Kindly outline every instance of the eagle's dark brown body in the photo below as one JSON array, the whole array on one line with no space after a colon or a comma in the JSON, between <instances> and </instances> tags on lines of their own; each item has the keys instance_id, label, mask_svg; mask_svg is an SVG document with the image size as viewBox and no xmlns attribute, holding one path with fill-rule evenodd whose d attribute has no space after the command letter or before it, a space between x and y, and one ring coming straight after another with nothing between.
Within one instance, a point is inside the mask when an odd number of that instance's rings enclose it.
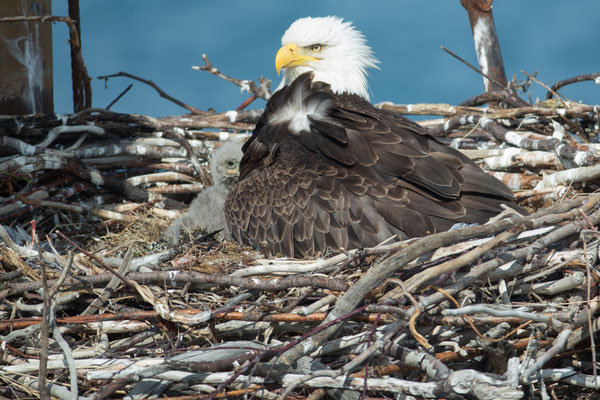
<instances>
[{"instance_id":1,"label":"eagle's dark brown body","mask_svg":"<svg viewBox=\"0 0 600 400\"><path fill-rule=\"evenodd\" d=\"M396 234L399 238L414 237L447 230L457 222L483 223L501 211L501 203L514 206L512 193L504 184L486 173L460 152L441 144L417 124L401 116L375 108L358 95L334 95L326 84L312 81L312 74L306 73L272 96L249 141L243 146L244 155L240 165L240 179L228 196L225 207L227 223L235 240L252 244L275 254L300 257L353 248L373 246Z\"/></svg>"}]
</instances>

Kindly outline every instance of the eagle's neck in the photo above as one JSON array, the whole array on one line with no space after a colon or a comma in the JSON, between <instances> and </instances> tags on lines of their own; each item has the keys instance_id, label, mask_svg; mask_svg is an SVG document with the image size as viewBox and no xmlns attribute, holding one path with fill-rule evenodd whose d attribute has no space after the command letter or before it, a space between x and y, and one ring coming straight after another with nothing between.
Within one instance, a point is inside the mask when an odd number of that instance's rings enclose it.
<instances>
[{"instance_id":1,"label":"eagle's neck","mask_svg":"<svg viewBox=\"0 0 600 400\"><path fill-rule=\"evenodd\" d=\"M337 94L341 94L345 93L358 95L368 101L369 99L369 89L366 69L360 68L352 68L351 66L327 65L327 60L320 60L319 68L314 68L307 66L302 66L286 69L284 72L282 81L276 90L280 89L291 84L299 75L308 72L314 72L314 77L313 81L318 81L326 83L330 86L333 93Z\"/></svg>"}]
</instances>

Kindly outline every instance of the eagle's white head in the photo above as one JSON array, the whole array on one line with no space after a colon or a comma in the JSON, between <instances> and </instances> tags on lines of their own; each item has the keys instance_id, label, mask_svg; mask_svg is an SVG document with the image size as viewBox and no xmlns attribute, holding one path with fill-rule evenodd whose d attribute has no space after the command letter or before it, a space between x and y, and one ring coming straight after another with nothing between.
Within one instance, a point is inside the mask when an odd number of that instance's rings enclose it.
<instances>
[{"instance_id":1,"label":"eagle's white head","mask_svg":"<svg viewBox=\"0 0 600 400\"><path fill-rule=\"evenodd\" d=\"M277 90L289 84L302 73L310 71L314 72L314 80L327 83L335 93L352 93L369 100L369 89L367 79L367 68L371 67L376 68L379 61L374 57L372 49L367 45L366 39L362 33L354 28L351 22L346 22L341 18L333 16L316 18L308 17L296 20L287 30L282 38L282 46L277 53L275 63L278 74L283 70L283 79Z\"/></svg>"}]
</instances>

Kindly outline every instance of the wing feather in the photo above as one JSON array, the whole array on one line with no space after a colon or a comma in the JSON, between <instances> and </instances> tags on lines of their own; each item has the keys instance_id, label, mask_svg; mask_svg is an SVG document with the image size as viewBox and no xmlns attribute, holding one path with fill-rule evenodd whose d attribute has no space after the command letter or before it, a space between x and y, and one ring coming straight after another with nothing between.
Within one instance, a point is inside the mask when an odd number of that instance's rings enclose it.
<instances>
[{"instance_id":1,"label":"wing feather","mask_svg":"<svg viewBox=\"0 0 600 400\"><path fill-rule=\"evenodd\" d=\"M269 101L251 137L243 147L244 155L240 165L240 179L228 195L225 207L226 218L233 238L267 250L273 254L301 257L354 248L374 245L394 234L402 238L420 236L449 229L455 222L482 222L501 211L503 203L515 207L510 190L502 183L487 174L461 153L439 143L416 123L395 114L375 108L356 95L334 95L323 82L313 82L311 73L300 76L290 85L276 92Z\"/></svg>"}]
</instances>

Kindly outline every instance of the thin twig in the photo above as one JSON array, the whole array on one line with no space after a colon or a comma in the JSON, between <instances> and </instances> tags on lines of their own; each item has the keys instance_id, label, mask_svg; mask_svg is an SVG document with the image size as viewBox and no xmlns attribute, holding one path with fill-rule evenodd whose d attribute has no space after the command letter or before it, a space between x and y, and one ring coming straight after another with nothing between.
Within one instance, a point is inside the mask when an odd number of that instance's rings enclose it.
<instances>
[{"instance_id":1,"label":"thin twig","mask_svg":"<svg viewBox=\"0 0 600 400\"><path fill-rule=\"evenodd\" d=\"M246 80L230 77L224 74L217 68L212 65L205 53L202 55L205 65L203 66L192 66L192 69L197 70L207 71L214 75L231 83L241 88L242 91L246 91L266 100L270 98L272 93L270 89L271 81L263 77L259 78L259 86L254 81ZM244 107L239 107L237 109L244 108L246 104L242 104Z\"/></svg>"},{"instance_id":2,"label":"thin twig","mask_svg":"<svg viewBox=\"0 0 600 400\"><path fill-rule=\"evenodd\" d=\"M187 104L169 95L156 84L152 81L137 76L126 72L119 72L117 73L108 75L98 76L97 79L101 79L106 81L107 83L109 78L118 77L127 77L139 81L148 85L155 89L161 97L165 98L178 105L186 109L194 114L202 115L206 115L208 112L199 110L194 107Z\"/></svg>"},{"instance_id":3,"label":"thin twig","mask_svg":"<svg viewBox=\"0 0 600 400\"><path fill-rule=\"evenodd\" d=\"M567 107L569 106L565 100L557 93L551 88L542 82L535 78L535 76L529 74L525 71L521 69L521 73L522 73L535 82L547 90L559 99L563 105L563 106Z\"/></svg>"},{"instance_id":4,"label":"thin twig","mask_svg":"<svg viewBox=\"0 0 600 400\"><path fill-rule=\"evenodd\" d=\"M546 99L551 99L556 92L561 88L568 85L576 83L590 80L600 84L600 73L592 73L590 74L585 74L559 81L553 85L552 84L551 90L548 91L546 95Z\"/></svg>"},{"instance_id":5,"label":"thin twig","mask_svg":"<svg viewBox=\"0 0 600 400\"><path fill-rule=\"evenodd\" d=\"M118 101L133 87L133 84L129 84L119 95L106 106L107 111L108 110Z\"/></svg>"},{"instance_id":6,"label":"thin twig","mask_svg":"<svg viewBox=\"0 0 600 400\"><path fill-rule=\"evenodd\" d=\"M240 111L247 107L250 104L259 97L258 95L254 94L251 96L239 106L236 109L236 111Z\"/></svg>"},{"instance_id":7,"label":"thin twig","mask_svg":"<svg viewBox=\"0 0 600 400\"><path fill-rule=\"evenodd\" d=\"M495 85L501 90L507 92L516 103L522 106L528 106L530 105L514 94L501 84L492 78L487 75L464 59L456 54L445 47L441 46L442 49L455 58L460 61L473 70L479 74L487 79Z\"/></svg>"},{"instance_id":8,"label":"thin twig","mask_svg":"<svg viewBox=\"0 0 600 400\"><path fill-rule=\"evenodd\" d=\"M34 234L34 240L38 250L42 279L43 311L41 326L40 351L40 361L38 377L38 382L40 399L45 400L49 399L50 396L46 382L47 378L48 349L49 345L50 311L50 301L51 301L48 288L48 284L46 266L45 262L42 256L42 251L38 236Z\"/></svg>"}]
</instances>

